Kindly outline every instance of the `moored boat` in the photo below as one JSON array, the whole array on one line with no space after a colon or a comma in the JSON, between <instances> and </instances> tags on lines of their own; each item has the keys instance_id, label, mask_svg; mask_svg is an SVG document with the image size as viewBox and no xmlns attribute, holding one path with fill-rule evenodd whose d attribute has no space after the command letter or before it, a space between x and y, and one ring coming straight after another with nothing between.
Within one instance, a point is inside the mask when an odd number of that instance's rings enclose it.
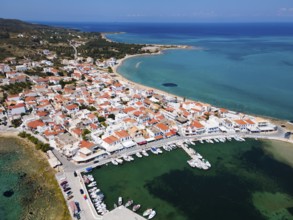
<instances>
[{"instance_id":1,"label":"moored boat","mask_svg":"<svg viewBox=\"0 0 293 220\"><path fill-rule=\"evenodd\" d=\"M133 200L129 200L125 205L125 207L128 207L132 205L133 204Z\"/></svg>"},{"instance_id":2,"label":"moored boat","mask_svg":"<svg viewBox=\"0 0 293 220\"><path fill-rule=\"evenodd\" d=\"M154 210L153 209L148 218L148 219L152 219L156 214L156 211Z\"/></svg>"},{"instance_id":3,"label":"moored boat","mask_svg":"<svg viewBox=\"0 0 293 220\"><path fill-rule=\"evenodd\" d=\"M143 216L147 216L150 215L153 210L152 209L148 209L143 212Z\"/></svg>"},{"instance_id":4,"label":"moored boat","mask_svg":"<svg viewBox=\"0 0 293 220\"><path fill-rule=\"evenodd\" d=\"M123 200L121 196L118 198L118 206L121 206L123 202Z\"/></svg>"},{"instance_id":5,"label":"moored boat","mask_svg":"<svg viewBox=\"0 0 293 220\"><path fill-rule=\"evenodd\" d=\"M132 211L136 212L139 208L140 210L141 205L139 204L135 205L134 205L132 209Z\"/></svg>"}]
</instances>

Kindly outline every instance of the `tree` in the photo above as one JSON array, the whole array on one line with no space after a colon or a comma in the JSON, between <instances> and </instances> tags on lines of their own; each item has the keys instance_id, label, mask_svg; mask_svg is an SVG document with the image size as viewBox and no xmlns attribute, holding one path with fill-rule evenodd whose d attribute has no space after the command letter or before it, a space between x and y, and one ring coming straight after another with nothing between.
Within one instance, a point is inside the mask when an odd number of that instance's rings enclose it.
<instances>
[{"instance_id":1,"label":"tree","mask_svg":"<svg viewBox=\"0 0 293 220\"><path fill-rule=\"evenodd\" d=\"M106 121L106 118L101 116L99 116L98 119L99 122L101 123Z\"/></svg>"},{"instance_id":2,"label":"tree","mask_svg":"<svg viewBox=\"0 0 293 220\"><path fill-rule=\"evenodd\" d=\"M113 73L113 71L111 67L109 65L108 70L108 72L111 73Z\"/></svg>"},{"instance_id":3,"label":"tree","mask_svg":"<svg viewBox=\"0 0 293 220\"><path fill-rule=\"evenodd\" d=\"M115 120L115 115L114 114L110 114L109 113L108 118L113 118L111 119Z\"/></svg>"}]
</instances>

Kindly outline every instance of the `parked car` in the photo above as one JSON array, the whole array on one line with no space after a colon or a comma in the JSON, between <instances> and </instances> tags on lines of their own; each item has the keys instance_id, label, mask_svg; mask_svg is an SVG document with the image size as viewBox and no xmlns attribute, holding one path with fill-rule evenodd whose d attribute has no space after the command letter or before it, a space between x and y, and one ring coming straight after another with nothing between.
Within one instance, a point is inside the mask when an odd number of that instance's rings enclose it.
<instances>
[{"instance_id":1,"label":"parked car","mask_svg":"<svg viewBox=\"0 0 293 220\"><path fill-rule=\"evenodd\" d=\"M75 170L74 172L74 176L77 177L77 174Z\"/></svg>"},{"instance_id":2,"label":"parked car","mask_svg":"<svg viewBox=\"0 0 293 220\"><path fill-rule=\"evenodd\" d=\"M72 191L67 191L66 193L68 196L72 194Z\"/></svg>"},{"instance_id":3,"label":"parked car","mask_svg":"<svg viewBox=\"0 0 293 220\"><path fill-rule=\"evenodd\" d=\"M71 190L70 186L69 188L65 188L64 191L65 192L69 191L70 190Z\"/></svg>"},{"instance_id":4,"label":"parked car","mask_svg":"<svg viewBox=\"0 0 293 220\"><path fill-rule=\"evenodd\" d=\"M84 190L82 189L80 189L80 193L83 194L84 194Z\"/></svg>"},{"instance_id":5,"label":"parked car","mask_svg":"<svg viewBox=\"0 0 293 220\"><path fill-rule=\"evenodd\" d=\"M59 184L62 186L68 183L65 179L64 181L63 181Z\"/></svg>"},{"instance_id":6,"label":"parked car","mask_svg":"<svg viewBox=\"0 0 293 220\"><path fill-rule=\"evenodd\" d=\"M69 195L67 198L67 200L69 200L73 198L74 196L73 195Z\"/></svg>"}]
</instances>

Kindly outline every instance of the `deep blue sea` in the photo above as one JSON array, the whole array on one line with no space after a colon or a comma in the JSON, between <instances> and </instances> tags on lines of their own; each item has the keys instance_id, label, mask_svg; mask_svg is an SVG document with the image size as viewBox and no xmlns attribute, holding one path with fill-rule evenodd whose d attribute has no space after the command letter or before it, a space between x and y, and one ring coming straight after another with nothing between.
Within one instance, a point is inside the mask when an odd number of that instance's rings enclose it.
<instances>
[{"instance_id":1,"label":"deep blue sea","mask_svg":"<svg viewBox=\"0 0 293 220\"><path fill-rule=\"evenodd\" d=\"M137 57L126 60L117 71L130 80L173 93L177 95L209 103L214 105L248 113L263 115L284 119L293 119L293 23L252 23L198 24L166 23L162 24L138 23L49 23L55 25L79 29L85 31L110 32L123 32L123 34L108 34L107 37L117 42L136 43L180 44L203 48L199 50L195 49L181 50L166 50L162 55ZM176 83L178 87L164 87L162 83Z\"/></svg>"}]
</instances>

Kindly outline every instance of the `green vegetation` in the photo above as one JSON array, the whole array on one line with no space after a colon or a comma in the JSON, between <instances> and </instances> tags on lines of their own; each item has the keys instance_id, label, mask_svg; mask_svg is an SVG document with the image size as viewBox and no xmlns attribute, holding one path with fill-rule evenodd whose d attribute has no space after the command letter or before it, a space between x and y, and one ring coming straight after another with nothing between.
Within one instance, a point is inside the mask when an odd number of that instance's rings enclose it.
<instances>
[{"instance_id":1,"label":"green vegetation","mask_svg":"<svg viewBox=\"0 0 293 220\"><path fill-rule=\"evenodd\" d=\"M89 110L90 111L96 111L97 110L94 106L90 106L82 104L81 104L79 108L80 110L85 109Z\"/></svg>"},{"instance_id":2,"label":"green vegetation","mask_svg":"<svg viewBox=\"0 0 293 220\"><path fill-rule=\"evenodd\" d=\"M110 114L109 113L108 118L113 118L111 119L115 120L115 115L114 114Z\"/></svg>"},{"instance_id":3,"label":"green vegetation","mask_svg":"<svg viewBox=\"0 0 293 220\"><path fill-rule=\"evenodd\" d=\"M101 123L106 121L106 118L101 116L99 116L98 119L99 122Z\"/></svg>"},{"instance_id":4,"label":"green vegetation","mask_svg":"<svg viewBox=\"0 0 293 220\"><path fill-rule=\"evenodd\" d=\"M30 134L23 131L18 134L18 136L22 138L27 138L31 143L32 141L33 145L34 143L37 150L42 150L44 152L48 152L46 151L50 150L50 145L46 143L46 144L39 140L37 138Z\"/></svg>"},{"instance_id":5,"label":"green vegetation","mask_svg":"<svg viewBox=\"0 0 293 220\"><path fill-rule=\"evenodd\" d=\"M9 94L15 95L13 94L18 94L24 90L25 89L30 89L33 84L30 82L19 82L17 83L6 85L1 86L1 88Z\"/></svg>"},{"instance_id":6,"label":"green vegetation","mask_svg":"<svg viewBox=\"0 0 293 220\"><path fill-rule=\"evenodd\" d=\"M87 135L91 133L91 131L87 129L84 129L82 133L82 136L83 140L87 140Z\"/></svg>"},{"instance_id":7,"label":"green vegetation","mask_svg":"<svg viewBox=\"0 0 293 220\"><path fill-rule=\"evenodd\" d=\"M100 60L108 59L112 57L114 57L118 59L123 58L128 54L130 55L139 53L143 53L145 52L140 49L145 45L132 44L118 43L114 42L110 42L102 38L100 34L98 32L96 37L90 40L84 45L78 47L78 51L85 57L89 56L95 59L102 59Z\"/></svg>"},{"instance_id":8,"label":"green vegetation","mask_svg":"<svg viewBox=\"0 0 293 220\"><path fill-rule=\"evenodd\" d=\"M13 119L11 122L11 123L14 127L15 128L19 127L22 123L22 120L20 119Z\"/></svg>"},{"instance_id":9,"label":"green vegetation","mask_svg":"<svg viewBox=\"0 0 293 220\"><path fill-rule=\"evenodd\" d=\"M74 79L71 81L67 81L65 82L62 78L59 83L61 86L63 90L65 86L65 85L70 84L72 84L76 82L76 80Z\"/></svg>"}]
</instances>

